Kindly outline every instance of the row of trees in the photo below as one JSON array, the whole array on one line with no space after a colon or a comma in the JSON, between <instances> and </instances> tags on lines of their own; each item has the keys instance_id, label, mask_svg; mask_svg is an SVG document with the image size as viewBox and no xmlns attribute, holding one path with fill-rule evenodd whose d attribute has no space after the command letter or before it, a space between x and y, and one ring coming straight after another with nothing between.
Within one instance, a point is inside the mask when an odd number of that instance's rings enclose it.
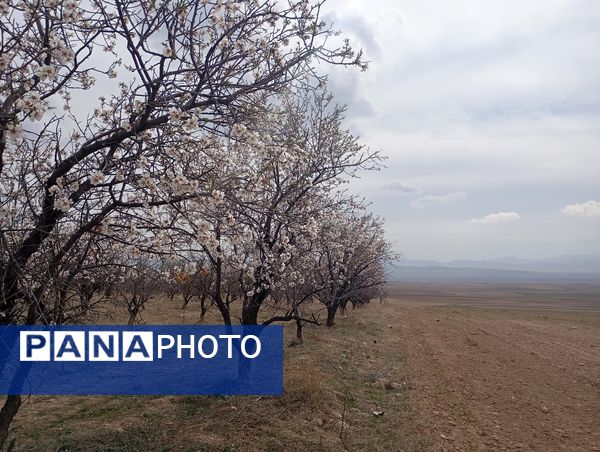
<instances>
[{"instance_id":1,"label":"row of trees","mask_svg":"<svg viewBox=\"0 0 600 452\"><path fill-rule=\"evenodd\" d=\"M109 300L123 302L133 323L147 299L160 290L181 293L185 304L197 296L203 309L214 303L226 324L232 323L232 303L241 304L241 324L258 324L261 308L268 303L282 307L282 314L262 319L262 323L293 320L302 327L302 304L317 300L327 307L327 325L332 325L338 307L367 301L383 286L385 261L392 256L379 219L372 217L358 200L344 192L344 186L359 170L378 169L380 156L363 148L342 125L344 109L334 104L316 68L328 63L365 68L360 52L356 54L344 40L335 46L335 33L320 17L322 2L254 0L234 2L215 0L140 1L0 0L0 324L67 323L85 321L94 305ZM9 396L0 413L0 447L22 402L19 396Z\"/></svg>"}]
</instances>

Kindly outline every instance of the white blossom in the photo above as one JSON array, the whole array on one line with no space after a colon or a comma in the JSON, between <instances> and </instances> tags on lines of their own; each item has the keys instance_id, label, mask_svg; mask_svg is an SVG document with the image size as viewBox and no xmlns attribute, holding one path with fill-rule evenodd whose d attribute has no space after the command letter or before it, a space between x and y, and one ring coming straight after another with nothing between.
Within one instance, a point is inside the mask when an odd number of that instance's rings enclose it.
<instances>
[{"instance_id":1,"label":"white blossom","mask_svg":"<svg viewBox=\"0 0 600 452\"><path fill-rule=\"evenodd\" d=\"M37 121L41 120L45 112L46 107L44 102L43 102L39 93L35 92L29 92L21 99L17 103L17 107L24 112L30 115L30 119L33 121Z\"/></svg>"},{"instance_id":2,"label":"white blossom","mask_svg":"<svg viewBox=\"0 0 600 452\"><path fill-rule=\"evenodd\" d=\"M66 212L70 209L71 205L71 203L68 197L66 196L63 196L55 198L54 203L54 208L59 211Z\"/></svg>"},{"instance_id":3,"label":"white blossom","mask_svg":"<svg viewBox=\"0 0 600 452\"><path fill-rule=\"evenodd\" d=\"M238 123L238 124L233 125L232 129L232 133L235 138L241 138L245 133L246 135L247 130L246 126Z\"/></svg>"},{"instance_id":4,"label":"white blossom","mask_svg":"<svg viewBox=\"0 0 600 452\"><path fill-rule=\"evenodd\" d=\"M99 230L100 233L107 234L109 231L109 226L108 219L106 218L104 218L101 223Z\"/></svg>"},{"instance_id":5,"label":"white blossom","mask_svg":"<svg viewBox=\"0 0 600 452\"><path fill-rule=\"evenodd\" d=\"M64 64L73 60L75 56L75 52L62 41L58 40L54 40L53 44L55 48L52 52L53 57L58 63Z\"/></svg>"},{"instance_id":6,"label":"white blossom","mask_svg":"<svg viewBox=\"0 0 600 452\"><path fill-rule=\"evenodd\" d=\"M182 195L188 192L195 191L198 187L198 181L191 181L183 175L176 175L172 182L172 185L174 194L178 195Z\"/></svg>"},{"instance_id":7,"label":"white blossom","mask_svg":"<svg viewBox=\"0 0 600 452\"><path fill-rule=\"evenodd\" d=\"M89 179L91 185L96 186L104 182L105 175L100 171L99 170L95 170L90 174Z\"/></svg>"},{"instance_id":8,"label":"white blossom","mask_svg":"<svg viewBox=\"0 0 600 452\"><path fill-rule=\"evenodd\" d=\"M2 71L8 68L9 65L11 60L11 57L8 52L7 52L0 55L0 71Z\"/></svg>"},{"instance_id":9,"label":"white blossom","mask_svg":"<svg viewBox=\"0 0 600 452\"><path fill-rule=\"evenodd\" d=\"M187 131L191 131L197 129L198 127L198 118L197 118L194 116L192 116L185 122L184 127Z\"/></svg>"},{"instance_id":10,"label":"white blossom","mask_svg":"<svg viewBox=\"0 0 600 452\"><path fill-rule=\"evenodd\" d=\"M306 228L310 238L313 240L317 238L318 232L318 228L317 223L315 219L311 217L308 221L307 224Z\"/></svg>"},{"instance_id":11,"label":"white blossom","mask_svg":"<svg viewBox=\"0 0 600 452\"><path fill-rule=\"evenodd\" d=\"M173 107L169 110L168 115L169 113L169 121L173 123L174 124L179 124L181 121L183 116L183 112L181 109Z\"/></svg>"},{"instance_id":12,"label":"white blossom","mask_svg":"<svg viewBox=\"0 0 600 452\"><path fill-rule=\"evenodd\" d=\"M6 130L9 137L13 139L17 139L21 137L22 129L21 125L17 123L9 123Z\"/></svg>"},{"instance_id":13,"label":"white blossom","mask_svg":"<svg viewBox=\"0 0 600 452\"><path fill-rule=\"evenodd\" d=\"M171 46L167 44L163 44L162 52L161 52L164 57L167 58L174 58L175 56L175 51Z\"/></svg>"},{"instance_id":14,"label":"white blossom","mask_svg":"<svg viewBox=\"0 0 600 452\"><path fill-rule=\"evenodd\" d=\"M178 156L178 151L176 147L172 146L168 146L165 150L165 154L169 157L173 158L177 158Z\"/></svg>"},{"instance_id":15,"label":"white blossom","mask_svg":"<svg viewBox=\"0 0 600 452\"><path fill-rule=\"evenodd\" d=\"M36 71L36 75L42 80L49 80L54 81L57 77L57 72L55 67L51 65L42 64Z\"/></svg>"},{"instance_id":16,"label":"white blossom","mask_svg":"<svg viewBox=\"0 0 600 452\"><path fill-rule=\"evenodd\" d=\"M130 132L132 129L132 125L128 118L127 120L123 120L120 125L125 131Z\"/></svg>"},{"instance_id":17,"label":"white blossom","mask_svg":"<svg viewBox=\"0 0 600 452\"><path fill-rule=\"evenodd\" d=\"M197 263L195 262L187 262L184 266L184 273L191 275L195 274L197 271Z\"/></svg>"},{"instance_id":18,"label":"white blossom","mask_svg":"<svg viewBox=\"0 0 600 452\"><path fill-rule=\"evenodd\" d=\"M224 200L225 199L225 195L222 191L218 190L213 190L211 194L212 199L215 204L216 205L217 205L221 204Z\"/></svg>"},{"instance_id":19,"label":"white blossom","mask_svg":"<svg viewBox=\"0 0 600 452\"><path fill-rule=\"evenodd\" d=\"M127 233L127 237L130 239L131 239L135 238L138 234L138 230L136 226L135 225L131 225L128 229Z\"/></svg>"},{"instance_id":20,"label":"white blossom","mask_svg":"<svg viewBox=\"0 0 600 452\"><path fill-rule=\"evenodd\" d=\"M81 17L82 13L78 7L78 3L73 0L68 0L63 3L62 14L63 12L63 19L68 22L75 22Z\"/></svg>"},{"instance_id":21,"label":"white blossom","mask_svg":"<svg viewBox=\"0 0 600 452\"><path fill-rule=\"evenodd\" d=\"M78 74L78 76L79 80L83 88L83 89L87 90L88 89L95 84L96 80L95 77L91 76L87 72L80 74Z\"/></svg>"},{"instance_id":22,"label":"white blossom","mask_svg":"<svg viewBox=\"0 0 600 452\"><path fill-rule=\"evenodd\" d=\"M144 174L138 179L138 183L140 187L145 188L152 190L156 190L156 183L152 176L148 174Z\"/></svg>"}]
</instances>

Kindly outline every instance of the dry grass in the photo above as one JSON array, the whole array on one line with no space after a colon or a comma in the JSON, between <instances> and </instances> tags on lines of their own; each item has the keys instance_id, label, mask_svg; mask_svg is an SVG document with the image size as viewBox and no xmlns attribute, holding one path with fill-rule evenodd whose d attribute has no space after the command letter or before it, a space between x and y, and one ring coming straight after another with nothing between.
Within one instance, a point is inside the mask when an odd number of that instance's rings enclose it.
<instances>
[{"instance_id":1,"label":"dry grass","mask_svg":"<svg viewBox=\"0 0 600 452\"><path fill-rule=\"evenodd\" d=\"M13 425L11 435L16 437L16 450L78 450L117 451L150 450L223 451L344 451L415 450L425 448L427 444L423 431L415 430L411 408L410 379L405 368L403 342L385 326L397 312L394 306L374 304L358 311L351 311L347 318L339 318L337 326L331 329L311 326L305 328L305 344L285 349L285 394L280 397L32 397L25 403ZM182 312L180 302L152 302L143 313L146 323L198 323L199 315L194 305ZM294 338L293 325L286 327L286 344ZM205 323L219 322L213 311ZM98 321L111 321L108 315L100 315ZM375 410L386 412L378 418L373 415Z\"/></svg>"},{"instance_id":2,"label":"dry grass","mask_svg":"<svg viewBox=\"0 0 600 452\"><path fill-rule=\"evenodd\" d=\"M285 393L281 400L282 406L295 407L300 407L310 409L321 409L332 402L331 394L326 391L324 380L326 376L317 370L295 365L288 365L286 369L286 373L284 381Z\"/></svg>"}]
</instances>

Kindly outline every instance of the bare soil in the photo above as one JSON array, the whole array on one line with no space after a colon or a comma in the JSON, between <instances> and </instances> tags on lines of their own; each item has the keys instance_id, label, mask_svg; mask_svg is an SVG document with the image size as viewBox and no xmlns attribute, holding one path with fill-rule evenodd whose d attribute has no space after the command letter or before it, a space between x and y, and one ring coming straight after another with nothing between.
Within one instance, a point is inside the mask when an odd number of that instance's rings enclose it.
<instances>
[{"instance_id":1,"label":"bare soil","mask_svg":"<svg viewBox=\"0 0 600 452\"><path fill-rule=\"evenodd\" d=\"M417 411L429 418L436 436L434 450L548 450L581 451L600 450L600 314L588 314L461 308L425 308L407 307L401 325L402 336L408 345L408 364L415 387Z\"/></svg>"}]
</instances>

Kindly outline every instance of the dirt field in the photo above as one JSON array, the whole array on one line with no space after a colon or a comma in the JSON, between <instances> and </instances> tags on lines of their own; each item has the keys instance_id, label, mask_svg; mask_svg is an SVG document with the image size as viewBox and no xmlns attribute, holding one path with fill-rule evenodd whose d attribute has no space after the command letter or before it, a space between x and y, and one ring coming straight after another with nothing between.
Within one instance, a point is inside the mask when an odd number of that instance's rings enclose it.
<instances>
[{"instance_id":1,"label":"dirt field","mask_svg":"<svg viewBox=\"0 0 600 452\"><path fill-rule=\"evenodd\" d=\"M460 286L456 287L429 287L430 293L422 294L417 287L404 287L391 291L400 300L400 331L407 345L409 371L415 386L417 411L429 418L437 438L433 438L436 449L463 450L600 450L600 302L592 287L577 291L563 287L501 287L491 288ZM490 309L489 305L505 307ZM529 310L533 305L539 310Z\"/></svg>"},{"instance_id":2,"label":"dirt field","mask_svg":"<svg viewBox=\"0 0 600 452\"><path fill-rule=\"evenodd\" d=\"M375 303L340 317L334 329L307 327L304 345L286 348L285 394L282 398L228 397L31 397L21 410L11 433L16 437L16 450L107 450L322 451L481 450L600 451L600 287L533 286L435 286L405 285L390 289L390 299L384 304ZM153 302L143 314L147 323L196 323L199 315L193 307L182 313L178 303Z\"/></svg>"}]
</instances>

